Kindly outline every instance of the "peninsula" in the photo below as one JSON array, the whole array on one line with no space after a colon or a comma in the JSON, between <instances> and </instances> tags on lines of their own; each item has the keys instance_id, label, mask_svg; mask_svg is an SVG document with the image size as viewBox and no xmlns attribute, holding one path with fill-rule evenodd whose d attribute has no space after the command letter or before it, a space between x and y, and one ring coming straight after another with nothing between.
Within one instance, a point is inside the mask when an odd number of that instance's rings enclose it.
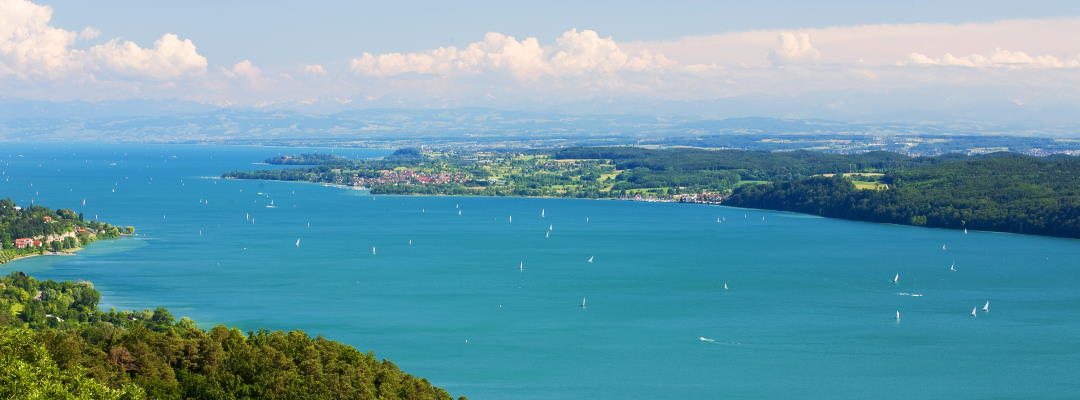
<instances>
[{"instance_id":1,"label":"peninsula","mask_svg":"<svg viewBox=\"0 0 1080 400\"><path fill-rule=\"evenodd\" d=\"M11 199L0 199L0 265L21 258L49 254L71 254L86 245L97 240L114 238L128 234L133 234L135 230L133 226L120 227L97 221L87 221L82 214L66 209L51 209L41 206L23 207L16 205Z\"/></svg>"},{"instance_id":2,"label":"peninsula","mask_svg":"<svg viewBox=\"0 0 1080 400\"><path fill-rule=\"evenodd\" d=\"M653 149L634 147L573 147L552 150L441 152L402 149L380 160L354 160L333 156L300 155L266 160L273 164L310 164L304 167L269 170L226 172L223 178L301 181L369 188L373 194L513 196L621 199L704 203L799 212L848 219L956 229L970 229L1080 238L1080 157L1061 155L1041 157L1004 152L978 155L947 154L929 157L915 157L883 151L852 154L841 154L807 151L778 152L681 148Z\"/></svg>"}]
</instances>

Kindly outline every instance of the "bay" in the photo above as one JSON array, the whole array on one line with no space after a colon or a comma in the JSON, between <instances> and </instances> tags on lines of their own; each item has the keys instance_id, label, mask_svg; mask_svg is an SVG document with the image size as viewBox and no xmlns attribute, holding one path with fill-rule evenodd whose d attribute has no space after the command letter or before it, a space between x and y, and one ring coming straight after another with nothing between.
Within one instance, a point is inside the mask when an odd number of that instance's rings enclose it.
<instances>
[{"instance_id":1,"label":"bay","mask_svg":"<svg viewBox=\"0 0 1080 400\"><path fill-rule=\"evenodd\" d=\"M299 329L371 351L453 393L474 399L831 398L1069 398L1080 390L1080 320L1080 277L1077 273L1080 240L943 230L826 219L806 215L699 205L563 199L373 196L363 191L300 183L224 180L213 178L228 170L270 168L253 163L269 157L314 149L169 145L4 145L0 150L0 194L16 201L72 209L114 224L137 226L137 237L95 243L75 257L35 257L0 266L0 274L21 269L41 279L90 279L103 294L102 306L128 310L165 306L208 327L220 323L244 330ZM349 157L378 157L390 151L333 149ZM972 319L969 312L989 299L992 308Z\"/></svg>"}]
</instances>

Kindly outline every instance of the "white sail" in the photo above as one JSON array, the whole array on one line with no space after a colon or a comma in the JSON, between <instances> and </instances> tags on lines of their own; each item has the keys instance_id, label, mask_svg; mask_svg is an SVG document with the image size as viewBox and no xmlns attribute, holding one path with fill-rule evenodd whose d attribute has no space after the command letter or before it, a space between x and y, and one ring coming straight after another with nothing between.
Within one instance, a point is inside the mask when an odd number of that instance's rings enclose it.
<instances>
[{"instance_id":1,"label":"white sail","mask_svg":"<svg viewBox=\"0 0 1080 400\"><path fill-rule=\"evenodd\" d=\"M730 289L729 288L727 283L725 282L723 285L723 289L726 290Z\"/></svg>"},{"instance_id":2,"label":"white sail","mask_svg":"<svg viewBox=\"0 0 1080 400\"><path fill-rule=\"evenodd\" d=\"M968 229L966 228L964 228L964 234L968 234Z\"/></svg>"},{"instance_id":3,"label":"white sail","mask_svg":"<svg viewBox=\"0 0 1080 400\"><path fill-rule=\"evenodd\" d=\"M550 231L549 231L545 233L545 238L549 238L550 236Z\"/></svg>"},{"instance_id":4,"label":"white sail","mask_svg":"<svg viewBox=\"0 0 1080 400\"><path fill-rule=\"evenodd\" d=\"M580 308L586 308L586 299L587 298L583 297Z\"/></svg>"},{"instance_id":5,"label":"white sail","mask_svg":"<svg viewBox=\"0 0 1080 400\"><path fill-rule=\"evenodd\" d=\"M553 225L549 225L549 231L553 231Z\"/></svg>"},{"instance_id":6,"label":"white sail","mask_svg":"<svg viewBox=\"0 0 1080 400\"><path fill-rule=\"evenodd\" d=\"M952 263L949 268L951 272L952 271L956 271L956 267L955 263Z\"/></svg>"},{"instance_id":7,"label":"white sail","mask_svg":"<svg viewBox=\"0 0 1080 400\"><path fill-rule=\"evenodd\" d=\"M982 311L987 312L989 311L990 302L988 301L987 301L982 308Z\"/></svg>"},{"instance_id":8,"label":"white sail","mask_svg":"<svg viewBox=\"0 0 1080 400\"><path fill-rule=\"evenodd\" d=\"M460 215L458 216L462 215L462 211L460 210L458 210L457 213L457 215Z\"/></svg>"},{"instance_id":9,"label":"white sail","mask_svg":"<svg viewBox=\"0 0 1080 400\"><path fill-rule=\"evenodd\" d=\"M972 312L971 310L971 315L972 317L976 317L977 315L977 307L973 307Z\"/></svg>"},{"instance_id":10,"label":"white sail","mask_svg":"<svg viewBox=\"0 0 1080 400\"><path fill-rule=\"evenodd\" d=\"M295 243L296 248L297 247L300 247L301 241L301 240L302 239L298 238Z\"/></svg>"},{"instance_id":11,"label":"white sail","mask_svg":"<svg viewBox=\"0 0 1080 400\"><path fill-rule=\"evenodd\" d=\"M523 265L523 261L519 263L519 270L522 271L524 270Z\"/></svg>"},{"instance_id":12,"label":"white sail","mask_svg":"<svg viewBox=\"0 0 1080 400\"><path fill-rule=\"evenodd\" d=\"M587 261L588 263L592 263L594 260L594 256L590 256Z\"/></svg>"},{"instance_id":13,"label":"white sail","mask_svg":"<svg viewBox=\"0 0 1080 400\"><path fill-rule=\"evenodd\" d=\"M512 223L512 216L513 215L509 216L508 222L511 223Z\"/></svg>"},{"instance_id":14,"label":"white sail","mask_svg":"<svg viewBox=\"0 0 1080 400\"><path fill-rule=\"evenodd\" d=\"M899 274L897 273L894 277L892 281L893 284L898 283L899 278Z\"/></svg>"},{"instance_id":15,"label":"white sail","mask_svg":"<svg viewBox=\"0 0 1080 400\"><path fill-rule=\"evenodd\" d=\"M413 243L413 242L410 238L408 241L409 246L410 245L414 244Z\"/></svg>"},{"instance_id":16,"label":"white sail","mask_svg":"<svg viewBox=\"0 0 1080 400\"><path fill-rule=\"evenodd\" d=\"M542 209L541 212L541 217L544 218L545 216L545 209Z\"/></svg>"},{"instance_id":17,"label":"white sail","mask_svg":"<svg viewBox=\"0 0 1080 400\"><path fill-rule=\"evenodd\" d=\"M896 314L896 319L898 322L901 318L900 312L897 309Z\"/></svg>"},{"instance_id":18,"label":"white sail","mask_svg":"<svg viewBox=\"0 0 1080 400\"><path fill-rule=\"evenodd\" d=\"M947 250L947 248L946 244L943 244L941 248L942 248L943 252L945 250Z\"/></svg>"},{"instance_id":19,"label":"white sail","mask_svg":"<svg viewBox=\"0 0 1080 400\"><path fill-rule=\"evenodd\" d=\"M371 250L371 254L374 255L376 255L376 247L373 246Z\"/></svg>"}]
</instances>

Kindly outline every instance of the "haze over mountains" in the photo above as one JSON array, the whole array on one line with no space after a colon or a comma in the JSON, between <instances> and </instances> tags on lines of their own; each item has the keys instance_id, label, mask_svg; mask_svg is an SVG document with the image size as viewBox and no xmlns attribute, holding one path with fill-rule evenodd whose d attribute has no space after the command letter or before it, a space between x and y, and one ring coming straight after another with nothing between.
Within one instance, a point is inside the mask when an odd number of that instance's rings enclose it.
<instances>
[{"instance_id":1,"label":"haze over mountains","mask_svg":"<svg viewBox=\"0 0 1080 400\"><path fill-rule=\"evenodd\" d=\"M0 99L0 141L57 140L136 142L174 142L298 138L398 138L402 136L450 138L501 136L508 138L543 137L589 138L622 136L628 138L723 134L777 134L998 135L1054 137L1076 137L1080 126L1063 119L1031 118L1019 123L1011 119L1016 112L1003 104L999 119L965 118L962 114L948 115L946 111L889 115L883 111L874 117L856 118L828 112L828 104L813 108L799 106L805 99L762 96L691 102L613 99L607 102L570 103L527 110L498 107L452 107L419 109L351 106L330 101L317 104L280 104L261 107L223 107L186 101L141 99L95 102L59 102Z\"/></svg>"}]
</instances>

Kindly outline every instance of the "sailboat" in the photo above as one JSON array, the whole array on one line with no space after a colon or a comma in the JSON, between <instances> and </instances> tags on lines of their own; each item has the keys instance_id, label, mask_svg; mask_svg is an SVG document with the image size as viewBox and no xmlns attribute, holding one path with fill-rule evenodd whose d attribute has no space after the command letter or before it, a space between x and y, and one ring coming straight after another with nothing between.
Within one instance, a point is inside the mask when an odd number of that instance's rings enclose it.
<instances>
[{"instance_id":1,"label":"sailboat","mask_svg":"<svg viewBox=\"0 0 1080 400\"><path fill-rule=\"evenodd\" d=\"M523 271L524 270L523 265L523 261L522 261L520 262L519 263L519 271Z\"/></svg>"},{"instance_id":2,"label":"sailboat","mask_svg":"<svg viewBox=\"0 0 1080 400\"><path fill-rule=\"evenodd\" d=\"M297 247L300 247L301 240L302 239L298 238L295 243L296 248Z\"/></svg>"},{"instance_id":3,"label":"sailboat","mask_svg":"<svg viewBox=\"0 0 1080 400\"><path fill-rule=\"evenodd\" d=\"M86 199L84 199L86 198L82 199L82 206L85 207L86 205Z\"/></svg>"},{"instance_id":4,"label":"sailboat","mask_svg":"<svg viewBox=\"0 0 1080 400\"><path fill-rule=\"evenodd\" d=\"M583 297L580 307L582 308L586 308L587 307L586 303L586 299L587 298Z\"/></svg>"},{"instance_id":5,"label":"sailboat","mask_svg":"<svg viewBox=\"0 0 1080 400\"><path fill-rule=\"evenodd\" d=\"M941 248L942 248L943 251L947 250L947 248L946 244L943 244Z\"/></svg>"},{"instance_id":6,"label":"sailboat","mask_svg":"<svg viewBox=\"0 0 1080 400\"><path fill-rule=\"evenodd\" d=\"M587 261L589 263L593 263L594 259L594 256L590 256Z\"/></svg>"},{"instance_id":7,"label":"sailboat","mask_svg":"<svg viewBox=\"0 0 1080 400\"><path fill-rule=\"evenodd\" d=\"M457 212L457 213L459 216L462 215L462 211L459 209Z\"/></svg>"},{"instance_id":8,"label":"sailboat","mask_svg":"<svg viewBox=\"0 0 1080 400\"><path fill-rule=\"evenodd\" d=\"M964 228L964 234L968 234L968 229L966 228Z\"/></svg>"},{"instance_id":9,"label":"sailboat","mask_svg":"<svg viewBox=\"0 0 1080 400\"><path fill-rule=\"evenodd\" d=\"M718 217L716 220L717 223L721 223L721 219Z\"/></svg>"},{"instance_id":10,"label":"sailboat","mask_svg":"<svg viewBox=\"0 0 1080 400\"><path fill-rule=\"evenodd\" d=\"M988 312L989 310L990 303L991 302L987 301L982 308L983 313L984 312Z\"/></svg>"},{"instance_id":11,"label":"sailboat","mask_svg":"<svg viewBox=\"0 0 1080 400\"><path fill-rule=\"evenodd\" d=\"M271 200L269 204L264 207L269 208L276 208L276 206L274 204L274 200Z\"/></svg>"},{"instance_id":12,"label":"sailboat","mask_svg":"<svg viewBox=\"0 0 1080 400\"><path fill-rule=\"evenodd\" d=\"M410 240L408 240L408 244L411 245L413 244L413 242L410 238Z\"/></svg>"},{"instance_id":13,"label":"sailboat","mask_svg":"<svg viewBox=\"0 0 1080 400\"><path fill-rule=\"evenodd\" d=\"M549 231L552 231L553 229L553 225L549 225Z\"/></svg>"},{"instance_id":14,"label":"sailboat","mask_svg":"<svg viewBox=\"0 0 1080 400\"><path fill-rule=\"evenodd\" d=\"M550 237L550 231L549 231L545 233L545 237L546 239Z\"/></svg>"},{"instance_id":15,"label":"sailboat","mask_svg":"<svg viewBox=\"0 0 1080 400\"><path fill-rule=\"evenodd\" d=\"M896 314L896 319L898 322L901 318L900 312L897 309Z\"/></svg>"},{"instance_id":16,"label":"sailboat","mask_svg":"<svg viewBox=\"0 0 1080 400\"><path fill-rule=\"evenodd\" d=\"M977 317L977 307L973 307L973 308L971 312L971 317Z\"/></svg>"},{"instance_id":17,"label":"sailboat","mask_svg":"<svg viewBox=\"0 0 1080 400\"><path fill-rule=\"evenodd\" d=\"M509 216L509 218L508 222L511 223L512 223L512 216L513 215Z\"/></svg>"},{"instance_id":18,"label":"sailboat","mask_svg":"<svg viewBox=\"0 0 1080 400\"><path fill-rule=\"evenodd\" d=\"M545 209L542 209L541 212L541 218L545 218Z\"/></svg>"},{"instance_id":19,"label":"sailboat","mask_svg":"<svg viewBox=\"0 0 1080 400\"><path fill-rule=\"evenodd\" d=\"M371 250L371 254L374 255L376 255L376 247L373 246Z\"/></svg>"},{"instance_id":20,"label":"sailboat","mask_svg":"<svg viewBox=\"0 0 1080 400\"><path fill-rule=\"evenodd\" d=\"M897 273L894 277L892 281L894 284L898 283L899 278L899 274Z\"/></svg>"},{"instance_id":21,"label":"sailboat","mask_svg":"<svg viewBox=\"0 0 1080 400\"><path fill-rule=\"evenodd\" d=\"M723 290L728 290L729 288L727 283L725 282L723 285Z\"/></svg>"},{"instance_id":22,"label":"sailboat","mask_svg":"<svg viewBox=\"0 0 1080 400\"><path fill-rule=\"evenodd\" d=\"M951 264L949 268L950 271L956 271L956 267L955 262Z\"/></svg>"}]
</instances>

